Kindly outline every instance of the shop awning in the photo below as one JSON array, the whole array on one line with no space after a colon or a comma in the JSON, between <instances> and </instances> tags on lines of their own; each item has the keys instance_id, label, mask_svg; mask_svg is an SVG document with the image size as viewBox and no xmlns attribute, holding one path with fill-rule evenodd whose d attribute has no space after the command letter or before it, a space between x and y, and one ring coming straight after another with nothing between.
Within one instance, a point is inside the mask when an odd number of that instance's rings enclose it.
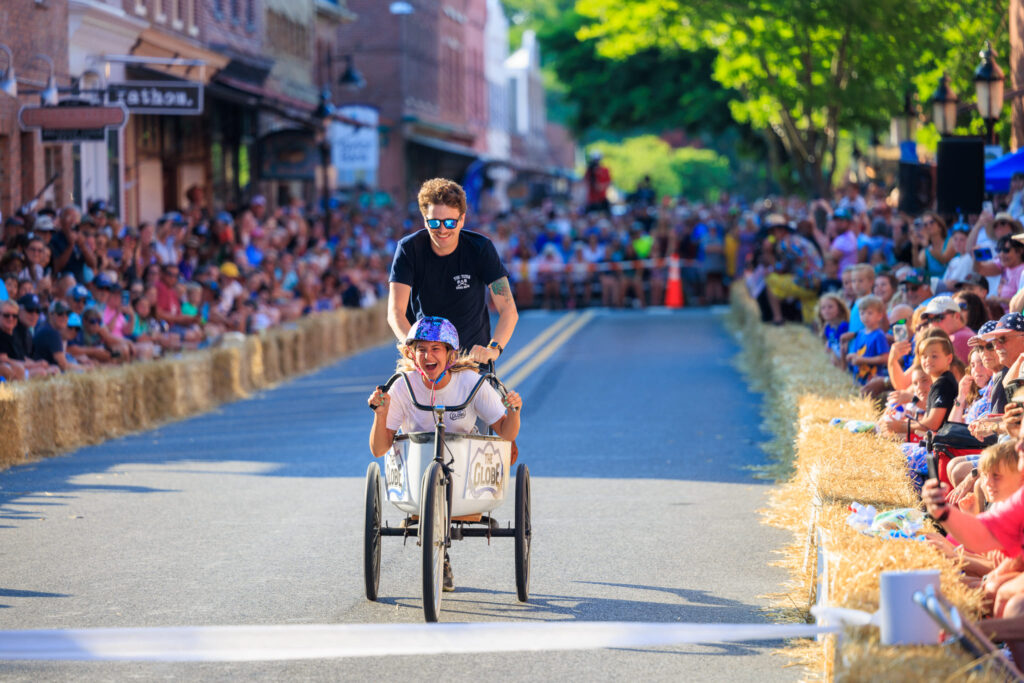
<instances>
[{"instance_id":1,"label":"shop awning","mask_svg":"<svg viewBox=\"0 0 1024 683\"><path fill-rule=\"evenodd\" d=\"M470 147L447 141L421 135L411 134L406 136L406 141L441 151L470 158L470 159L485 158L486 155Z\"/></svg>"},{"instance_id":2,"label":"shop awning","mask_svg":"<svg viewBox=\"0 0 1024 683\"><path fill-rule=\"evenodd\" d=\"M206 49L182 38L165 33L153 28L146 28L140 35L131 52L133 56L143 58L149 57L166 60L203 61L203 67L192 64L151 64L146 67L184 79L200 82L204 85L230 62L230 58L217 52Z\"/></svg>"}]
</instances>

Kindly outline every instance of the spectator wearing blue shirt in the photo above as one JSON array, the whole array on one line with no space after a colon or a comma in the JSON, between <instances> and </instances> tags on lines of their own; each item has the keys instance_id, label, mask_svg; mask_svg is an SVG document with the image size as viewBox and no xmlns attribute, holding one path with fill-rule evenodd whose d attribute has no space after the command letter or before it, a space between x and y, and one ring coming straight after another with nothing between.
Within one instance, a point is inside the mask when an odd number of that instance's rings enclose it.
<instances>
[{"instance_id":1,"label":"spectator wearing blue shirt","mask_svg":"<svg viewBox=\"0 0 1024 683\"><path fill-rule=\"evenodd\" d=\"M882 328L886 317L885 304L877 297L869 294L858 301L858 306L863 329L856 334L849 344L846 359L850 370L859 384L864 385L877 376L885 373L888 357L889 343Z\"/></svg>"}]
</instances>

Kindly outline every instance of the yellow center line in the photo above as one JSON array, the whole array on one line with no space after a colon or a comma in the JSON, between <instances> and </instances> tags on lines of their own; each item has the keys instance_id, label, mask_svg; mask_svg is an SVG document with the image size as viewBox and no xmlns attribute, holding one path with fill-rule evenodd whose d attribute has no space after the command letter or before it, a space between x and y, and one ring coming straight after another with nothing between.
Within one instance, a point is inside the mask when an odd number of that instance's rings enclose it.
<instances>
[{"instance_id":1,"label":"yellow center line","mask_svg":"<svg viewBox=\"0 0 1024 683\"><path fill-rule=\"evenodd\" d=\"M580 329L588 323L595 315L593 311L588 310L580 315L542 350L538 353L528 362L516 371L512 376L505 380L505 384L510 387L514 387L521 382L563 345Z\"/></svg>"},{"instance_id":2,"label":"yellow center line","mask_svg":"<svg viewBox=\"0 0 1024 683\"><path fill-rule=\"evenodd\" d=\"M579 315L578 311L561 315L558 320L543 331L528 344L509 359L496 367L495 372L499 378L509 375L522 363L532 356L552 337Z\"/></svg>"}]
</instances>

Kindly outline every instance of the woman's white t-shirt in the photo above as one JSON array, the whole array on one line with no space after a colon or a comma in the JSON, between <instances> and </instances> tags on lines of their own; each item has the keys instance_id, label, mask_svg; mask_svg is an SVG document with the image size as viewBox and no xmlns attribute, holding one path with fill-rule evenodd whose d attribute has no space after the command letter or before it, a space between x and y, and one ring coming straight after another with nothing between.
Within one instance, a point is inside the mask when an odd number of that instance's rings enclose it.
<instances>
[{"instance_id":1,"label":"woman's white t-shirt","mask_svg":"<svg viewBox=\"0 0 1024 683\"><path fill-rule=\"evenodd\" d=\"M478 416L488 425L493 425L506 413L498 392L486 381L481 387L471 404L457 413L448 412L443 416L446 431L469 434L474 432ZM433 413L416 408L411 402L407 383L402 379L398 379L389 390L391 401L386 424L387 429L397 431L400 427L403 433L434 431ZM466 400L480 376L477 372L463 371L452 373L451 380L444 388L436 390L431 401L431 390L424 383L417 371L406 373L415 394L416 401L423 405L437 405L458 406Z\"/></svg>"}]
</instances>

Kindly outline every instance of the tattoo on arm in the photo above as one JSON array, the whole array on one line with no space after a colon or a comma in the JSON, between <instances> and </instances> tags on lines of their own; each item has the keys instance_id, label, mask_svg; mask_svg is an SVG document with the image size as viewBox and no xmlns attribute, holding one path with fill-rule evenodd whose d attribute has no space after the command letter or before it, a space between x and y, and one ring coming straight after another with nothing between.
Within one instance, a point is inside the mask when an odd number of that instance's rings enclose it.
<instances>
[{"instance_id":1,"label":"tattoo on arm","mask_svg":"<svg viewBox=\"0 0 1024 683\"><path fill-rule=\"evenodd\" d=\"M510 293L510 289L507 277L503 277L490 284L490 289L493 296L508 296Z\"/></svg>"}]
</instances>

